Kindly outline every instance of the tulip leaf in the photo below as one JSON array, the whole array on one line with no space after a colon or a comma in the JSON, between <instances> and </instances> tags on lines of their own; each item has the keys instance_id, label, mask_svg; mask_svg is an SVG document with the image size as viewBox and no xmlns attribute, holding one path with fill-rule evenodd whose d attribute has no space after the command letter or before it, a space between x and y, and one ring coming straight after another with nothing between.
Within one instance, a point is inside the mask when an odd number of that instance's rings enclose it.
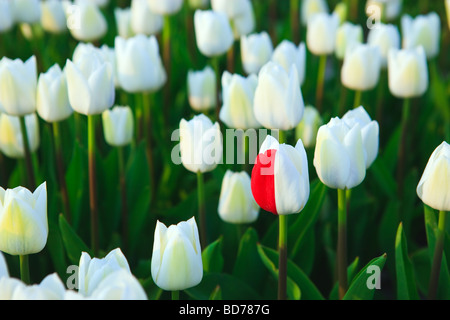
<instances>
[{"instance_id":1,"label":"tulip leaf","mask_svg":"<svg viewBox=\"0 0 450 320\"><path fill-rule=\"evenodd\" d=\"M417 300L419 299L415 280L414 276L414 272L411 261L408 255L407 242L405 234L403 230L403 225L404 224L400 223L397 233L395 244L396 277L397 283L397 298L400 300Z\"/></svg>"},{"instance_id":2,"label":"tulip leaf","mask_svg":"<svg viewBox=\"0 0 450 320\"><path fill-rule=\"evenodd\" d=\"M220 285L218 285L213 291L210 296L209 300L222 300L222 294Z\"/></svg>"},{"instance_id":3,"label":"tulip leaf","mask_svg":"<svg viewBox=\"0 0 450 320\"><path fill-rule=\"evenodd\" d=\"M397 184L395 180L389 170L383 158L382 157L378 157L371 167L369 171L371 175L385 195L391 198L395 198L397 188Z\"/></svg>"},{"instance_id":4,"label":"tulip leaf","mask_svg":"<svg viewBox=\"0 0 450 320\"><path fill-rule=\"evenodd\" d=\"M358 268L359 264L359 257L356 257L352 263L347 267L347 275L348 283L351 283L357 273ZM329 296L331 300L338 300L339 298L339 284L340 283L336 282L331 291Z\"/></svg>"},{"instance_id":5,"label":"tulip leaf","mask_svg":"<svg viewBox=\"0 0 450 320\"><path fill-rule=\"evenodd\" d=\"M78 265L82 252L87 252L92 256L88 247L68 223L62 214L59 217L59 227L61 234L62 239L66 249L67 254L71 262L72 263Z\"/></svg>"},{"instance_id":6,"label":"tulip leaf","mask_svg":"<svg viewBox=\"0 0 450 320\"><path fill-rule=\"evenodd\" d=\"M224 263L224 259L222 253L222 243L223 239L221 236L219 239L209 245L204 249L202 253L202 257L203 267L205 271L213 273L213 272L217 273L221 273L223 271Z\"/></svg>"}]
</instances>

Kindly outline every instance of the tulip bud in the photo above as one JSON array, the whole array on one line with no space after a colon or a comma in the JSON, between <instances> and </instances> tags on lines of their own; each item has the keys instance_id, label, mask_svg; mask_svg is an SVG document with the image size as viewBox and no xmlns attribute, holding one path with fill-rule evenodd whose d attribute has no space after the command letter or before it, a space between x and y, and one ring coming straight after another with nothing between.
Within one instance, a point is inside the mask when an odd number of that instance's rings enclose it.
<instances>
[{"instance_id":1,"label":"tulip bud","mask_svg":"<svg viewBox=\"0 0 450 320\"><path fill-rule=\"evenodd\" d=\"M406 49L411 49L422 45L428 59L433 59L439 54L440 40L441 39L440 34L441 25L439 16L436 12L432 12L426 15L419 15L414 19L407 15L402 16L401 22L403 38L403 47Z\"/></svg>"},{"instance_id":2,"label":"tulip bud","mask_svg":"<svg viewBox=\"0 0 450 320\"><path fill-rule=\"evenodd\" d=\"M72 35L75 39L79 41L90 42L98 40L106 34L107 30L107 23L105 18L99 8L99 7L90 1L86 0L77 0L75 3L77 10L76 18L78 19L76 25L70 27L69 29ZM66 16L68 16L72 13L66 9Z\"/></svg>"},{"instance_id":3,"label":"tulip bud","mask_svg":"<svg viewBox=\"0 0 450 320\"><path fill-rule=\"evenodd\" d=\"M425 204L436 210L445 211L450 211L450 146L445 140L441 145L434 150L428 162L417 187L417 195Z\"/></svg>"},{"instance_id":4,"label":"tulip bud","mask_svg":"<svg viewBox=\"0 0 450 320\"><path fill-rule=\"evenodd\" d=\"M104 60L100 53L91 50L91 52L82 54L80 58L73 62L68 59L65 67L65 71L68 88L69 100L72 107L76 112L86 115L93 115L100 114L113 105L115 97L115 93L113 67L110 63Z\"/></svg>"},{"instance_id":5,"label":"tulip bud","mask_svg":"<svg viewBox=\"0 0 450 320\"><path fill-rule=\"evenodd\" d=\"M65 75L62 71L58 64L54 64L46 73L42 73L39 77L37 89L37 112L41 118L48 122L57 122L62 121L69 117L74 112L69 103L67 83Z\"/></svg>"},{"instance_id":6,"label":"tulip bud","mask_svg":"<svg viewBox=\"0 0 450 320\"><path fill-rule=\"evenodd\" d=\"M46 184L44 181L32 194L28 189L21 187L5 190L0 187L0 250L11 255L27 255L40 252L46 245L48 234L47 209L47 191Z\"/></svg>"},{"instance_id":7,"label":"tulip bud","mask_svg":"<svg viewBox=\"0 0 450 320\"><path fill-rule=\"evenodd\" d=\"M419 47L414 49L390 50L388 56L388 69L389 87L392 94L399 98L409 98L421 96L427 91L429 83L428 76L428 68L426 56L423 47Z\"/></svg>"},{"instance_id":8,"label":"tulip bud","mask_svg":"<svg viewBox=\"0 0 450 320\"><path fill-rule=\"evenodd\" d=\"M344 86L353 90L362 91L372 90L377 84L379 80L381 68L381 55L378 47L364 44L360 44L347 51L344 60L341 73L341 81Z\"/></svg>"},{"instance_id":9,"label":"tulip bud","mask_svg":"<svg viewBox=\"0 0 450 320\"><path fill-rule=\"evenodd\" d=\"M259 213L259 206L255 201L251 189L251 179L247 172L232 173L232 171L228 170L223 178L218 209L219 215L223 221L235 224L241 224L252 223L257 220Z\"/></svg>"},{"instance_id":10,"label":"tulip bud","mask_svg":"<svg viewBox=\"0 0 450 320\"><path fill-rule=\"evenodd\" d=\"M381 56L381 64L382 68L387 68L387 59L390 49L400 49L400 34L398 29L395 25L389 24L385 24L379 23L376 28L371 29L369 32L367 41L369 45L374 46L378 46L380 50Z\"/></svg>"},{"instance_id":11,"label":"tulip bud","mask_svg":"<svg viewBox=\"0 0 450 320\"><path fill-rule=\"evenodd\" d=\"M195 218L191 218L190 220L181 222L176 225L172 225L168 228L162 223L158 221L156 226L154 238L153 251L151 262L151 269L152 277L157 286L166 291L175 291L184 290L196 286L201 282L203 275L203 268L200 243L198 230Z\"/></svg>"},{"instance_id":12,"label":"tulip bud","mask_svg":"<svg viewBox=\"0 0 450 320\"><path fill-rule=\"evenodd\" d=\"M310 20L315 14L322 13L328 13L329 9L326 1L324 0L303 0L302 2L301 13L301 19L304 26L306 26Z\"/></svg>"},{"instance_id":13,"label":"tulip bud","mask_svg":"<svg viewBox=\"0 0 450 320\"><path fill-rule=\"evenodd\" d=\"M15 22L20 23L25 23L30 24L39 23L41 15L40 0L15 0L11 2L14 19Z\"/></svg>"},{"instance_id":14,"label":"tulip bud","mask_svg":"<svg viewBox=\"0 0 450 320\"><path fill-rule=\"evenodd\" d=\"M303 117L304 107L304 103L298 79L298 70L293 66L291 66L289 74L279 65L270 61L262 69L259 74L258 83L255 93L254 102L254 110L256 118L261 125L269 129L291 130L296 127Z\"/></svg>"},{"instance_id":15,"label":"tulip bud","mask_svg":"<svg viewBox=\"0 0 450 320\"><path fill-rule=\"evenodd\" d=\"M344 121L338 118L333 118L329 123L320 127L318 132L314 158L314 163L318 176L323 183L331 188L344 190L345 189L351 189L357 186L364 180L366 173L366 168L365 151L360 127L357 123L351 128L346 125Z\"/></svg>"},{"instance_id":16,"label":"tulip bud","mask_svg":"<svg viewBox=\"0 0 450 320\"><path fill-rule=\"evenodd\" d=\"M311 106L306 106L304 112L303 118L297 127L296 126L295 133L296 139L301 139L303 143L305 148L310 148L314 146L316 141L317 133L319 128L323 122L319 112L318 113L317 109Z\"/></svg>"},{"instance_id":17,"label":"tulip bud","mask_svg":"<svg viewBox=\"0 0 450 320\"><path fill-rule=\"evenodd\" d=\"M340 22L339 17L335 14L319 13L314 15L309 19L307 27L307 44L308 48L313 54L318 55L327 55L331 54L335 51L336 41L336 35L338 26Z\"/></svg>"},{"instance_id":18,"label":"tulip bud","mask_svg":"<svg viewBox=\"0 0 450 320\"><path fill-rule=\"evenodd\" d=\"M215 72L211 67L208 66L203 69L204 70L196 71L189 70L187 80L188 81L189 101L190 105L195 111L202 112L215 108L217 99L216 76Z\"/></svg>"},{"instance_id":19,"label":"tulip bud","mask_svg":"<svg viewBox=\"0 0 450 320\"><path fill-rule=\"evenodd\" d=\"M124 107L116 106L111 110L107 110L103 112L102 116L104 133L105 139L108 144L112 146L118 147L122 147L127 145L131 143L133 139L134 129L134 120L133 115L131 110L129 106Z\"/></svg>"},{"instance_id":20,"label":"tulip bud","mask_svg":"<svg viewBox=\"0 0 450 320\"><path fill-rule=\"evenodd\" d=\"M355 46L362 43L363 39L363 31L361 25L354 25L348 22L344 22L337 30L336 43L336 55L338 59L344 59L347 50L351 50Z\"/></svg>"},{"instance_id":21,"label":"tulip bud","mask_svg":"<svg viewBox=\"0 0 450 320\"><path fill-rule=\"evenodd\" d=\"M117 64L117 74L119 83L121 88L128 92L134 93L141 92L153 92L158 90L164 85L167 80L167 75L160 56L158 42L154 36L147 37L141 34L128 39L124 39L120 37L116 37L115 41L115 45Z\"/></svg>"},{"instance_id":22,"label":"tulip bud","mask_svg":"<svg viewBox=\"0 0 450 320\"><path fill-rule=\"evenodd\" d=\"M186 169L195 173L200 172L202 173L211 171L215 169L222 159L223 149L222 137L219 124L217 123L213 124L210 119L203 114L200 114L188 122L184 119L181 120L180 125L180 147L181 161Z\"/></svg>"},{"instance_id":23,"label":"tulip bud","mask_svg":"<svg viewBox=\"0 0 450 320\"><path fill-rule=\"evenodd\" d=\"M41 18L41 22L42 26L45 31L57 34L67 31L67 24L64 7L61 1L57 0L46 0L41 2L41 11L42 13Z\"/></svg>"},{"instance_id":24,"label":"tulip bud","mask_svg":"<svg viewBox=\"0 0 450 320\"><path fill-rule=\"evenodd\" d=\"M259 33L241 37L241 55L243 67L247 74L258 74L262 67L270 60L273 53L273 45L271 40L267 32L263 32Z\"/></svg>"},{"instance_id":25,"label":"tulip bud","mask_svg":"<svg viewBox=\"0 0 450 320\"><path fill-rule=\"evenodd\" d=\"M363 143L365 149L366 155L366 170L370 167L375 160L378 154L379 144L379 126L377 121L372 121L367 111L361 106L355 109L350 110L344 115L342 119L349 127L353 127L354 125L359 124L361 131Z\"/></svg>"},{"instance_id":26,"label":"tulip bud","mask_svg":"<svg viewBox=\"0 0 450 320\"><path fill-rule=\"evenodd\" d=\"M96 287L92 294L88 298L92 300L103 300L101 301L110 300L131 300L135 301L140 300L147 300L146 294L143 288L137 279L129 272L123 269L120 269L105 276L102 280Z\"/></svg>"},{"instance_id":27,"label":"tulip bud","mask_svg":"<svg viewBox=\"0 0 450 320\"><path fill-rule=\"evenodd\" d=\"M14 19L12 11L12 7L10 1L11 0L0 0L0 33L6 32L10 30L12 27L14 23Z\"/></svg>"},{"instance_id":28,"label":"tulip bud","mask_svg":"<svg viewBox=\"0 0 450 320\"><path fill-rule=\"evenodd\" d=\"M247 0L211 0L211 4L212 10L216 12L220 12L226 15L230 20L235 18L236 17L241 15L245 12L246 8L245 8Z\"/></svg>"},{"instance_id":29,"label":"tulip bud","mask_svg":"<svg viewBox=\"0 0 450 320\"><path fill-rule=\"evenodd\" d=\"M219 119L230 128L243 129L243 130L260 127L259 123L256 119L254 111L254 96L256 87L258 83L258 78L254 75L250 75L247 79L237 74L233 75L226 71L222 77L223 99L223 105L220 111Z\"/></svg>"},{"instance_id":30,"label":"tulip bud","mask_svg":"<svg viewBox=\"0 0 450 320\"><path fill-rule=\"evenodd\" d=\"M126 8L120 8L118 7L114 9L114 14L117 27L117 31L119 36L125 39L127 39L133 36L134 32L132 26L132 14L131 9L130 7Z\"/></svg>"},{"instance_id":31,"label":"tulip bud","mask_svg":"<svg viewBox=\"0 0 450 320\"><path fill-rule=\"evenodd\" d=\"M233 29L234 39L236 40L240 39L241 36L249 34L254 30L255 26L255 18L252 4L250 0L242 0L243 13L232 18L231 23L232 31Z\"/></svg>"},{"instance_id":32,"label":"tulip bud","mask_svg":"<svg viewBox=\"0 0 450 320\"><path fill-rule=\"evenodd\" d=\"M233 33L229 22L226 16L222 13L209 10L204 11L200 10L197 10L194 15L194 24L197 46L202 54L208 57L219 56L227 52L234 42Z\"/></svg>"},{"instance_id":33,"label":"tulip bud","mask_svg":"<svg viewBox=\"0 0 450 320\"><path fill-rule=\"evenodd\" d=\"M305 149L301 140L298 141L295 148L289 145L284 144L280 145L276 139L268 135L262 145L254 167L252 171L251 183L251 187L254 198L261 208L276 215L286 215L298 213L303 209L308 200L310 192L308 166L307 158Z\"/></svg>"},{"instance_id":34,"label":"tulip bud","mask_svg":"<svg viewBox=\"0 0 450 320\"><path fill-rule=\"evenodd\" d=\"M392 21L396 19L400 14L402 10L402 0L391 0L387 1L383 0L367 0L366 5L366 13L369 17L374 14L378 14L380 19L382 18L388 21Z\"/></svg>"},{"instance_id":35,"label":"tulip bud","mask_svg":"<svg viewBox=\"0 0 450 320\"><path fill-rule=\"evenodd\" d=\"M163 0L165 1L157 0L147 0L151 11L157 14L164 15L172 15L180 11L181 8L183 4L183 0Z\"/></svg>"},{"instance_id":36,"label":"tulip bud","mask_svg":"<svg viewBox=\"0 0 450 320\"><path fill-rule=\"evenodd\" d=\"M23 62L19 59L12 60L5 57L0 60L0 111L15 116L23 116L35 112L36 108L37 67L35 55L33 56L25 62Z\"/></svg>"},{"instance_id":37,"label":"tulip bud","mask_svg":"<svg viewBox=\"0 0 450 320\"><path fill-rule=\"evenodd\" d=\"M8 157L16 159L23 158L25 157L25 152L23 140L23 136L21 130L19 118L14 116L10 116L6 114L0 114L0 150ZM33 113L25 116L25 122L30 148L30 152L34 153L38 148L40 144L39 123L38 117Z\"/></svg>"},{"instance_id":38,"label":"tulip bud","mask_svg":"<svg viewBox=\"0 0 450 320\"><path fill-rule=\"evenodd\" d=\"M163 17L155 12L151 11L147 0L132 0L131 7L131 25L132 31L136 34L143 34L148 36L157 34L162 30L163 26Z\"/></svg>"},{"instance_id":39,"label":"tulip bud","mask_svg":"<svg viewBox=\"0 0 450 320\"><path fill-rule=\"evenodd\" d=\"M127 260L120 249L115 249L108 253L107 256L101 259L96 258L92 258L85 252L82 253L79 264L78 277L79 293L86 297L90 297L104 279L119 270L123 270L131 274L130 268Z\"/></svg>"},{"instance_id":40,"label":"tulip bud","mask_svg":"<svg viewBox=\"0 0 450 320\"><path fill-rule=\"evenodd\" d=\"M0 252L0 279L4 277L9 277L9 273L7 263L6 265L6 261L2 252Z\"/></svg>"},{"instance_id":41,"label":"tulip bud","mask_svg":"<svg viewBox=\"0 0 450 320\"><path fill-rule=\"evenodd\" d=\"M289 72L292 65L294 65L298 73L298 77L300 86L304 83L306 70L306 48L304 43L302 41L298 47L293 43L287 40L283 40L276 48L272 56L272 61L280 65L284 68L286 72Z\"/></svg>"}]
</instances>

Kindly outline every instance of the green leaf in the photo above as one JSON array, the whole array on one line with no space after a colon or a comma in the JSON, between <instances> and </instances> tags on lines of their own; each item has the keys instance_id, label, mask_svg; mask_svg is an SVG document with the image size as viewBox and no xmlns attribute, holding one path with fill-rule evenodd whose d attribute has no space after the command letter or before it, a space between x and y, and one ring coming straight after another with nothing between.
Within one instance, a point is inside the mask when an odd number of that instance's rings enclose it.
<instances>
[{"instance_id":1,"label":"green leaf","mask_svg":"<svg viewBox=\"0 0 450 320\"><path fill-rule=\"evenodd\" d=\"M222 273L224 264L224 259L222 253L222 243L223 239L221 236L219 239L209 245L203 250L202 255L203 267L206 272L214 273Z\"/></svg>"},{"instance_id":2,"label":"green leaf","mask_svg":"<svg viewBox=\"0 0 450 320\"><path fill-rule=\"evenodd\" d=\"M384 254L383 255L370 261L356 276L352 282L348 290L343 299L346 300L372 300L376 289L369 289L368 285L368 281L372 274L367 272L369 267L378 267L380 272L383 268L385 264L387 256L388 255Z\"/></svg>"},{"instance_id":3,"label":"green leaf","mask_svg":"<svg viewBox=\"0 0 450 320\"><path fill-rule=\"evenodd\" d=\"M385 162L382 157L378 157L371 167L371 170L369 170L371 176L376 182L380 188L383 193L390 198L396 198L397 184Z\"/></svg>"},{"instance_id":4,"label":"green leaf","mask_svg":"<svg viewBox=\"0 0 450 320\"><path fill-rule=\"evenodd\" d=\"M88 252L91 256L90 250L80 237L79 237L68 223L62 214L59 217L59 226L63 242L66 249L67 254L69 258L72 263L78 265L82 252Z\"/></svg>"},{"instance_id":5,"label":"green leaf","mask_svg":"<svg viewBox=\"0 0 450 320\"><path fill-rule=\"evenodd\" d=\"M397 283L397 298L400 300L418 300L419 298L417 291L416 283L414 275L414 272L411 261L408 255L407 240L405 235L403 231L403 226L401 222L400 224L397 233L395 244L396 277Z\"/></svg>"},{"instance_id":6,"label":"green leaf","mask_svg":"<svg viewBox=\"0 0 450 320\"><path fill-rule=\"evenodd\" d=\"M359 265L359 257L356 257L354 261L347 267L347 275L348 283L351 283L357 273L357 269ZM339 284L340 283L336 282L331 292L330 293L330 299L333 300L338 300L339 298Z\"/></svg>"}]
</instances>

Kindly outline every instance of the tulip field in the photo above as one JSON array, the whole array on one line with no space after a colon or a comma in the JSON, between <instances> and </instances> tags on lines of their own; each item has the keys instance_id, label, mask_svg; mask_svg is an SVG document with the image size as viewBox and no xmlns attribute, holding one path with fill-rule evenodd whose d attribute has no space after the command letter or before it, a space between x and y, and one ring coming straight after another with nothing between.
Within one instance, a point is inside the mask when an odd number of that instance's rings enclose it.
<instances>
[{"instance_id":1,"label":"tulip field","mask_svg":"<svg viewBox=\"0 0 450 320\"><path fill-rule=\"evenodd\" d=\"M303 300L450 300L450 217L450 34L450 0L61 0L0 0L0 300L180 300L185 302L243 300L239 310L224 308L222 314L273 315L267 303L246 305L244 301ZM179 315L204 311L186 306L171 310Z\"/></svg>"}]
</instances>

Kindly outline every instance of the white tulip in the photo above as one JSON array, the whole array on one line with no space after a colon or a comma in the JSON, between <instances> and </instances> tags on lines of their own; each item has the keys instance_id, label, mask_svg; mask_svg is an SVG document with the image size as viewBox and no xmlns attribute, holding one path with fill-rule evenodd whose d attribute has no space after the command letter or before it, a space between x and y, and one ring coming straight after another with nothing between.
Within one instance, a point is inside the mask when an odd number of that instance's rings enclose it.
<instances>
[{"instance_id":1,"label":"white tulip","mask_svg":"<svg viewBox=\"0 0 450 320\"><path fill-rule=\"evenodd\" d=\"M255 17L252 4L250 0L242 0L242 4L244 9L242 14L236 16L231 20L231 24L235 40L239 40L241 36L249 34L254 31L255 25Z\"/></svg>"},{"instance_id":2,"label":"white tulip","mask_svg":"<svg viewBox=\"0 0 450 320\"><path fill-rule=\"evenodd\" d=\"M229 19L233 19L238 16L243 15L246 9L246 4L244 3L249 1L247 0L211 0L211 5L212 9L216 12L220 12L226 15Z\"/></svg>"},{"instance_id":3,"label":"white tulip","mask_svg":"<svg viewBox=\"0 0 450 320\"><path fill-rule=\"evenodd\" d=\"M92 42L101 39L106 34L108 26L105 18L97 5L87 0L76 0L73 7L66 7L66 16L68 20L70 32L75 39L79 41ZM74 19L73 24L69 23L69 19Z\"/></svg>"},{"instance_id":4,"label":"white tulip","mask_svg":"<svg viewBox=\"0 0 450 320\"><path fill-rule=\"evenodd\" d=\"M363 28L359 25L355 25L349 22L345 22L338 27L336 38L336 55L338 59L344 59L347 50L351 50L354 46L362 43L363 39Z\"/></svg>"},{"instance_id":5,"label":"white tulip","mask_svg":"<svg viewBox=\"0 0 450 320\"><path fill-rule=\"evenodd\" d=\"M445 3L446 9L446 11L448 23L449 30L450 28L450 0L446 0Z\"/></svg>"},{"instance_id":6,"label":"white tulip","mask_svg":"<svg viewBox=\"0 0 450 320\"><path fill-rule=\"evenodd\" d=\"M25 152L23 140L23 136L21 130L19 117L11 116L4 114L0 114L0 150L8 157L16 159L20 159L25 157ZM39 121L37 115L34 113L25 116L25 122L30 149L30 153L34 153L38 149L40 144Z\"/></svg>"},{"instance_id":7,"label":"white tulip","mask_svg":"<svg viewBox=\"0 0 450 320\"><path fill-rule=\"evenodd\" d=\"M379 47L382 59L381 64L384 69L387 67L387 62L388 54L391 49L400 49L400 34L398 29L395 25L389 24L385 24L379 23L376 28L371 29L369 32L367 41L369 45L375 46Z\"/></svg>"},{"instance_id":8,"label":"white tulip","mask_svg":"<svg viewBox=\"0 0 450 320\"><path fill-rule=\"evenodd\" d=\"M317 109L312 106L306 106L304 112L303 118L297 127L296 126L295 133L296 139L301 139L305 147L306 148L310 148L314 146L316 142L317 133L319 128L323 123L321 116Z\"/></svg>"},{"instance_id":9,"label":"white tulip","mask_svg":"<svg viewBox=\"0 0 450 320\"><path fill-rule=\"evenodd\" d=\"M119 269L111 273L108 273L101 281L89 297L90 300L131 300L135 301L140 300L147 300L146 294L142 286L136 278L128 271L123 269Z\"/></svg>"},{"instance_id":10,"label":"white tulip","mask_svg":"<svg viewBox=\"0 0 450 320\"><path fill-rule=\"evenodd\" d=\"M7 277L4 277L0 278L0 301L8 301L13 300L13 298L15 291L23 290L26 286L23 282L18 279Z\"/></svg>"},{"instance_id":11,"label":"white tulip","mask_svg":"<svg viewBox=\"0 0 450 320\"><path fill-rule=\"evenodd\" d=\"M133 36L134 32L132 26L132 20L131 9L130 7L126 8L120 8L118 7L114 9L114 13L117 29L118 35L123 38L127 39Z\"/></svg>"},{"instance_id":12,"label":"white tulip","mask_svg":"<svg viewBox=\"0 0 450 320\"><path fill-rule=\"evenodd\" d=\"M387 1L383 0L367 0L366 5L365 11L368 16L376 15L380 18L382 17L388 21L393 21L399 16L402 11L402 0L391 0Z\"/></svg>"},{"instance_id":13,"label":"white tulip","mask_svg":"<svg viewBox=\"0 0 450 320\"><path fill-rule=\"evenodd\" d=\"M163 0L165 1L157 0L147 0L151 11L161 15L172 15L180 11L183 4L183 0Z\"/></svg>"},{"instance_id":14,"label":"white tulip","mask_svg":"<svg viewBox=\"0 0 450 320\"><path fill-rule=\"evenodd\" d=\"M192 109L199 112L203 112L212 109L216 107L217 96L216 79L216 75L214 71L211 67L207 66L202 70L198 71L194 71L190 70L187 77L188 84L188 88L189 102Z\"/></svg>"},{"instance_id":15,"label":"white tulip","mask_svg":"<svg viewBox=\"0 0 450 320\"><path fill-rule=\"evenodd\" d=\"M305 79L306 69L306 49L304 41L298 46L291 42L292 41L284 40L275 48L271 60L276 63L280 65L284 68L286 72L289 72L292 65L295 66L298 73L298 77L300 85L303 85Z\"/></svg>"},{"instance_id":16,"label":"white tulip","mask_svg":"<svg viewBox=\"0 0 450 320\"><path fill-rule=\"evenodd\" d=\"M163 27L163 17L160 15L150 10L147 0L132 0L131 5L131 28L134 34L143 34L148 36L155 35L161 31ZM128 36L123 38L129 38Z\"/></svg>"},{"instance_id":17,"label":"white tulip","mask_svg":"<svg viewBox=\"0 0 450 320\"><path fill-rule=\"evenodd\" d=\"M103 126L105 139L108 144L112 146L118 147L122 147L127 145L131 143L133 139L134 129L134 121L133 114L129 106L122 107L117 106L112 109L104 111L102 114Z\"/></svg>"},{"instance_id":18,"label":"white tulip","mask_svg":"<svg viewBox=\"0 0 450 320\"><path fill-rule=\"evenodd\" d=\"M40 0L15 0L11 1L12 9L14 17L14 21L18 23L23 23L32 24L40 22L41 15Z\"/></svg>"},{"instance_id":19,"label":"white tulip","mask_svg":"<svg viewBox=\"0 0 450 320\"><path fill-rule=\"evenodd\" d=\"M241 52L242 64L244 69L247 74L258 74L262 67L270 60L274 50L272 42L270 37L267 32L264 31L258 34L253 34L246 36L245 35L241 37Z\"/></svg>"},{"instance_id":20,"label":"white tulip","mask_svg":"<svg viewBox=\"0 0 450 320\"><path fill-rule=\"evenodd\" d=\"M4 277L9 277L9 273L8 268L6 261L2 252L0 250L0 279Z\"/></svg>"},{"instance_id":21,"label":"white tulip","mask_svg":"<svg viewBox=\"0 0 450 320\"><path fill-rule=\"evenodd\" d=\"M318 13L314 15L309 19L307 27L307 47L313 54L318 55L327 55L332 54L335 50L337 29L341 20L337 14Z\"/></svg>"},{"instance_id":22,"label":"white tulip","mask_svg":"<svg viewBox=\"0 0 450 320\"><path fill-rule=\"evenodd\" d=\"M41 13L42 11L41 19L41 23L44 30L53 33L60 33L64 32L68 30L64 7L60 0L46 0L41 2Z\"/></svg>"},{"instance_id":23,"label":"white tulip","mask_svg":"<svg viewBox=\"0 0 450 320\"><path fill-rule=\"evenodd\" d=\"M14 291L11 297L11 300L64 300L66 295L66 291L64 284L56 273L54 273L45 277L40 284L36 285L23 286L19 285Z\"/></svg>"},{"instance_id":24,"label":"white tulip","mask_svg":"<svg viewBox=\"0 0 450 320\"><path fill-rule=\"evenodd\" d=\"M301 17L302 23L305 27L306 26L311 18L312 17L316 14L321 13L327 13L329 12L329 8L326 1L324 0L302 0L301 13Z\"/></svg>"},{"instance_id":25,"label":"white tulip","mask_svg":"<svg viewBox=\"0 0 450 320\"><path fill-rule=\"evenodd\" d=\"M12 27L14 23L14 18L12 10L12 8L10 0L0 0L0 33L6 32L9 31Z\"/></svg>"}]
</instances>

